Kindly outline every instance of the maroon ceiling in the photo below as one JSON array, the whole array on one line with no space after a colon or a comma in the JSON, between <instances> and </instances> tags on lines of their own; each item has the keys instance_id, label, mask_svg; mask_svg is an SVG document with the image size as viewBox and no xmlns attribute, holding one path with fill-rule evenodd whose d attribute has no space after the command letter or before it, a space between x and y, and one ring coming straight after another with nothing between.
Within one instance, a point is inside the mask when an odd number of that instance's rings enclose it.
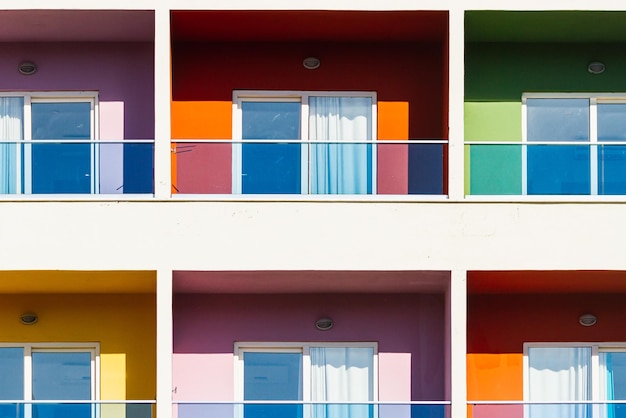
<instances>
[{"instance_id":1,"label":"maroon ceiling","mask_svg":"<svg viewBox=\"0 0 626 418\"><path fill-rule=\"evenodd\" d=\"M174 271L173 287L174 293L247 293L251 294L294 293L444 293L447 288L450 276L448 272L436 271Z\"/></svg>"},{"instance_id":2,"label":"maroon ceiling","mask_svg":"<svg viewBox=\"0 0 626 418\"><path fill-rule=\"evenodd\" d=\"M468 275L468 292L473 294L484 293L496 294L509 293L626 293L626 272L622 271L470 271Z\"/></svg>"},{"instance_id":3,"label":"maroon ceiling","mask_svg":"<svg viewBox=\"0 0 626 418\"><path fill-rule=\"evenodd\" d=\"M286 41L340 41L344 42L381 41L405 41L409 42L424 41L446 41L448 30L448 12L434 11L420 11L384 12L356 11L172 11L172 38L174 42L189 41L259 41L263 42Z\"/></svg>"}]
</instances>

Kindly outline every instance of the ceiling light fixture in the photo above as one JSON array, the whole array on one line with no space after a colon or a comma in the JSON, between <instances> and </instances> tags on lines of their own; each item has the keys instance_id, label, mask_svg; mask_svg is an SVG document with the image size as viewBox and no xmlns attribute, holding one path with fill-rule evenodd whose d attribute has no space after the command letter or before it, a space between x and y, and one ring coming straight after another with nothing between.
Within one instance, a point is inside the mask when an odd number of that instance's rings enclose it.
<instances>
[{"instance_id":1,"label":"ceiling light fixture","mask_svg":"<svg viewBox=\"0 0 626 418\"><path fill-rule=\"evenodd\" d=\"M25 325L31 325L35 324L38 320L38 318L37 314L33 313L25 313L20 316L20 322Z\"/></svg>"},{"instance_id":2,"label":"ceiling light fixture","mask_svg":"<svg viewBox=\"0 0 626 418\"><path fill-rule=\"evenodd\" d=\"M318 319L315 323L315 327L319 330L322 331L326 331L331 329L333 326L333 321L331 318L325 317L326 318L322 318Z\"/></svg>"},{"instance_id":3,"label":"ceiling light fixture","mask_svg":"<svg viewBox=\"0 0 626 418\"><path fill-rule=\"evenodd\" d=\"M31 75L37 72L37 65L30 61L26 61L19 64L18 69L19 72L24 75Z\"/></svg>"},{"instance_id":4,"label":"ceiling light fixture","mask_svg":"<svg viewBox=\"0 0 626 418\"><path fill-rule=\"evenodd\" d=\"M579 317L579 323L583 326L587 327L592 326L596 324L597 320L596 316L592 314L584 314Z\"/></svg>"},{"instance_id":5,"label":"ceiling light fixture","mask_svg":"<svg viewBox=\"0 0 626 418\"><path fill-rule=\"evenodd\" d=\"M303 66L307 69L311 70L319 68L321 64L319 58L315 57L308 57L303 60Z\"/></svg>"},{"instance_id":6,"label":"ceiling light fixture","mask_svg":"<svg viewBox=\"0 0 626 418\"><path fill-rule=\"evenodd\" d=\"M592 74L600 74L604 72L605 70L605 64L601 62L597 61L588 64L588 72Z\"/></svg>"}]
</instances>

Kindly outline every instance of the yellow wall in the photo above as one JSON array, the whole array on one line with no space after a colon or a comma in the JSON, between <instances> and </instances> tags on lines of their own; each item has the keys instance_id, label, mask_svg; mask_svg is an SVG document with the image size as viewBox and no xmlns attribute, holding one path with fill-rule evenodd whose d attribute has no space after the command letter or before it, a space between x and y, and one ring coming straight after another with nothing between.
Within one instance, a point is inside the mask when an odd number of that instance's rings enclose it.
<instances>
[{"instance_id":1,"label":"yellow wall","mask_svg":"<svg viewBox=\"0 0 626 418\"><path fill-rule=\"evenodd\" d=\"M156 303L154 294L0 294L0 342L99 342L101 355L100 380L100 398L104 400L122 400L127 399L154 400L156 392ZM26 312L34 312L40 317L36 324L27 326L20 323L19 316Z\"/></svg>"}]
</instances>

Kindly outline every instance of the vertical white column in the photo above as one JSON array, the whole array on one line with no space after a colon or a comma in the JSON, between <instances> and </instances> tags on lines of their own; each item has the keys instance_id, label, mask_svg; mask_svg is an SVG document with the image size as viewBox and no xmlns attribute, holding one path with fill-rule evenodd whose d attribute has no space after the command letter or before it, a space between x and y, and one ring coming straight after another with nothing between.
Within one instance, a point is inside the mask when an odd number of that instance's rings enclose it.
<instances>
[{"instance_id":1,"label":"vertical white column","mask_svg":"<svg viewBox=\"0 0 626 418\"><path fill-rule=\"evenodd\" d=\"M464 198L464 83L464 10L461 6L461 1L457 5L453 5L449 11L449 30L448 63L449 100L448 131L449 138L448 159L448 192L450 200L460 200Z\"/></svg>"},{"instance_id":2,"label":"vertical white column","mask_svg":"<svg viewBox=\"0 0 626 418\"><path fill-rule=\"evenodd\" d=\"M466 418L467 412L466 346L467 330L467 272L463 270L451 270L450 285L446 296L446 313L447 317L446 324L446 345L448 352L446 366L446 390L448 398L452 402L450 418Z\"/></svg>"},{"instance_id":3,"label":"vertical white column","mask_svg":"<svg viewBox=\"0 0 626 418\"><path fill-rule=\"evenodd\" d=\"M156 334L157 338L156 347L157 368L156 373L157 378L156 411L156 416L163 418L171 418L173 413L172 404L172 370L173 348L173 326L172 303L172 287L173 273L171 269L164 269L158 268L156 276L157 283L156 290L156 318L157 330Z\"/></svg>"},{"instance_id":4,"label":"vertical white column","mask_svg":"<svg viewBox=\"0 0 626 418\"><path fill-rule=\"evenodd\" d=\"M171 132L171 112L170 107L171 89L170 28L170 11L168 7L157 6L155 13L154 71L155 95L155 166L154 170L155 182L155 197L162 199L170 197L171 193L171 156L170 152Z\"/></svg>"}]
</instances>

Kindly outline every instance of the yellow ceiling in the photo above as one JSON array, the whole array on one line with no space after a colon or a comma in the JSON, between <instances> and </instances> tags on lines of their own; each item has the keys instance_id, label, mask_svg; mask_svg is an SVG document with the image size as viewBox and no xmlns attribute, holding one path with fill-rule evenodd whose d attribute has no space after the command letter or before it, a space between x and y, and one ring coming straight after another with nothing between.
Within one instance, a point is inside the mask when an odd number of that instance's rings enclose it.
<instances>
[{"instance_id":1,"label":"yellow ceiling","mask_svg":"<svg viewBox=\"0 0 626 418\"><path fill-rule=\"evenodd\" d=\"M156 272L151 271L36 271L0 271L0 293L114 293L156 293Z\"/></svg>"}]
</instances>

